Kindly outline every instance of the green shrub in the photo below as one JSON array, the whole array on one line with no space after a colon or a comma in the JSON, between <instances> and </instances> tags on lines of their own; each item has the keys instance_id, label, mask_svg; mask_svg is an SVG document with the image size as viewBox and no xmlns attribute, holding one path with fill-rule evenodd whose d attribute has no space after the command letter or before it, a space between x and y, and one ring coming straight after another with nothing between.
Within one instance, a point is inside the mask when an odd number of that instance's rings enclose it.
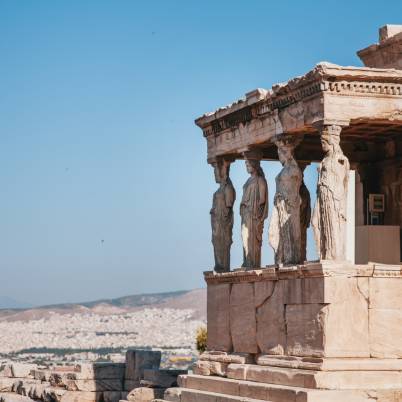
<instances>
[{"instance_id":1,"label":"green shrub","mask_svg":"<svg viewBox=\"0 0 402 402\"><path fill-rule=\"evenodd\" d=\"M201 326L197 329L196 338L196 347L199 353L203 353L206 349L207 345L207 329L205 326Z\"/></svg>"}]
</instances>

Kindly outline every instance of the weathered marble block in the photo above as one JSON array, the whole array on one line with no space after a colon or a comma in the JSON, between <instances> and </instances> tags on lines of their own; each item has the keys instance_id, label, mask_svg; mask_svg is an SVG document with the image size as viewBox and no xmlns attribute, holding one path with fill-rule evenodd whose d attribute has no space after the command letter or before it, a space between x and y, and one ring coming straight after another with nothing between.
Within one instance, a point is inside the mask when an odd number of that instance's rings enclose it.
<instances>
[{"instance_id":1,"label":"weathered marble block","mask_svg":"<svg viewBox=\"0 0 402 402\"><path fill-rule=\"evenodd\" d=\"M101 391L122 391L123 385L123 380L119 379L87 380L83 380L69 379L67 375L66 377L59 378L57 382L53 382L51 377L51 384L55 386L61 387L73 391L86 391L90 392Z\"/></svg>"},{"instance_id":2,"label":"weathered marble block","mask_svg":"<svg viewBox=\"0 0 402 402\"><path fill-rule=\"evenodd\" d=\"M372 357L381 358L402 358L402 309L398 310L396 309L370 309L369 317L370 349Z\"/></svg>"},{"instance_id":3,"label":"weathered marble block","mask_svg":"<svg viewBox=\"0 0 402 402\"><path fill-rule=\"evenodd\" d=\"M124 377L126 367L125 363L113 363L103 362L101 363L85 363L79 364L74 367L74 379L81 380L85 380L94 379L98 380L109 379L123 379Z\"/></svg>"},{"instance_id":4,"label":"weathered marble block","mask_svg":"<svg viewBox=\"0 0 402 402\"><path fill-rule=\"evenodd\" d=\"M258 349L256 335L257 328L255 314L254 289L254 283L239 283L234 285L233 283L230 294L230 331L234 350L237 351L247 353L257 353Z\"/></svg>"},{"instance_id":5,"label":"weathered marble block","mask_svg":"<svg viewBox=\"0 0 402 402\"><path fill-rule=\"evenodd\" d=\"M341 357L369 357L368 316L367 302L364 298L350 295L350 302L345 302L326 304L311 304L287 305L285 319L287 324L286 345L286 354L296 356Z\"/></svg>"},{"instance_id":6,"label":"weathered marble block","mask_svg":"<svg viewBox=\"0 0 402 402\"><path fill-rule=\"evenodd\" d=\"M166 388L174 386L177 384L177 379L178 375L187 373L187 370L167 369L144 369L144 378L141 382L141 384L146 384L146 386L154 388Z\"/></svg>"},{"instance_id":7,"label":"weathered marble block","mask_svg":"<svg viewBox=\"0 0 402 402\"><path fill-rule=\"evenodd\" d=\"M381 309L402 310L402 278L370 278L370 308L375 309Z\"/></svg>"},{"instance_id":8,"label":"weathered marble block","mask_svg":"<svg viewBox=\"0 0 402 402\"><path fill-rule=\"evenodd\" d=\"M260 351L276 355L283 355L286 347L286 337L285 306L284 302L285 294L285 282L281 281L263 281L254 283L255 297L255 314L257 326L256 339Z\"/></svg>"},{"instance_id":9,"label":"weathered marble block","mask_svg":"<svg viewBox=\"0 0 402 402\"><path fill-rule=\"evenodd\" d=\"M143 379L144 369L158 369L160 365L161 357L161 352L159 351L145 350L133 349L126 352L126 362L125 377L125 381L129 381L133 382Z\"/></svg>"},{"instance_id":10,"label":"weathered marble block","mask_svg":"<svg viewBox=\"0 0 402 402\"><path fill-rule=\"evenodd\" d=\"M230 323L229 314L230 296L231 284L221 283L208 286L207 293L207 305L208 327L208 337L207 342L208 346L208 350L231 351L232 349L232 340L230 334Z\"/></svg>"}]
</instances>

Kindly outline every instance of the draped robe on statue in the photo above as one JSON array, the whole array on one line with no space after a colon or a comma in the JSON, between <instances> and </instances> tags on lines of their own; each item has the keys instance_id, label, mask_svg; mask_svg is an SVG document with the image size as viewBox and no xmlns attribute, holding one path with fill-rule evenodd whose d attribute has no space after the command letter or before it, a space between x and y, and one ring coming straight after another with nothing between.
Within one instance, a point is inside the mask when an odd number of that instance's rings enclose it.
<instances>
[{"instance_id":1,"label":"draped robe on statue","mask_svg":"<svg viewBox=\"0 0 402 402\"><path fill-rule=\"evenodd\" d=\"M243 195L240 207L242 237L243 243L243 267L248 268L260 268L261 264L261 251L264 222L268 215L268 187L265 177L261 176L251 176L247 181L243 187ZM264 204L261 205L260 200L264 197ZM260 194L261 190L265 194Z\"/></svg>"},{"instance_id":2,"label":"draped robe on statue","mask_svg":"<svg viewBox=\"0 0 402 402\"><path fill-rule=\"evenodd\" d=\"M212 242L214 247L215 267L215 271L220 272L230 271L230 248L232 243L233 213L233 204L235 200L235 190L230 179L228 179L226 183L220 186L218 190L214 193L213 200L213 205L211 211Z\"/></svg>"},{"instance_id":3,"label":"draped robe on statue","mask_svg":"<svg viewBox=\"0 0 402 402\"><path fill-rule=\"evenodd\" d=\"M300 263L301 255L300 209L301 201L299 190L302 180L302 173L296 162L292 162L289 166L285 166L276 178L276 186L277 190L274 199L274 208L272 214L269 230L269 237L270 243L275 251L275 264L296 264Z\"/></svg>"},{"instance_id":4,"label":"draped robe on statue","mask_svg":"<svg viewBox=\"0 0 402 402\"><path fill-rule=\"evenodd\" d=\"M307 230L310 224L311 214L311 209L310 205L311 201L310 194L303 180L299 192L301 198L300 215L301 244L301 262L305 261L307 257L306 255L307 239Z\"/></svg>"},{"instance_id":5,"label":"draped robe on statue","mask_svg":"<svg viewBox=\"0 0 402 402\"><path fill-rule=\"evenodd\" d=\"M322 161L319 168L319 175L317 189L317 199L313 215L312 223L317 245L320 255L320 259L327 260L344 260L346 257L345 251L346 241L346 209L349 167L349 162L345 155L341 152L337 151L326 156Z\"/></svg>"}]
</instances>

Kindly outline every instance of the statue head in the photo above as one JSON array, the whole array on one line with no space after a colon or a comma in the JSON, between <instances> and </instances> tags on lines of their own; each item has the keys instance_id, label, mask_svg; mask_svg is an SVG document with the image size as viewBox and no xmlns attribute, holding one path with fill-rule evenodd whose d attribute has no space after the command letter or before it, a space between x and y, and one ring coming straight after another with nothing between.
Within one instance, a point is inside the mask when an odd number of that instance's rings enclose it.
<instances>
[{"instance_id":1,"label":"statue head","mask_svg":"<svg viewBox=\"0 0 402 402\"><path fill-rule=\"evenodd\" d=\"M301 138L291 135L285 135L281 134L281 135L276 136L273 140L278 149L278 156L279 160L283 166L290 162L294 160L294 151L296 147L300 142Z\"/></svg>"},{"instance_id":2,"label":"statue head","mask_svg":"<svg viewBox=\"0 0 402 402\"><path fill-rule=\"evenodd\" d=\"M325 153L334 153L338 151L342 152L340 148L340 137L341 127L337 126L328 126L323 130L321 136L321 140L322 148Z\"/></svg>"},{"instance_id":3,"label":"statue head","mask_svg":"<svg viewBox=\"0 0 402 402\"><path fill-rule=\"evenodd\" d=\"M293 149L289 146L278 148L278 157L281 164L284 165L293 159Z\"/></svg>"},{"instance_id":4,"label":"statue head","mask_svg":"<svg viewBox=\"0 0 402 402\"><path fill-rule=\"evenodd\" d=\"M243 154L245 161L246 169L249 174L253 176L260 176L264 177L264 174L260 165L260 159L261 161L263 155L261 151L257 149L252 149L254 150L250 150L243 152Z\"/></svg>"},{"instance_id":5,"label":"statue head","mask_svg":"<svg viewBox=\"0 0 402 402\"><path fill-rule=\"evenodd\" d=\"M260 165L260 161L256 159L246 159L245 162L246 168L248 173L253 176L260 176L264 177L264 174L262 169Z\"/></svg>"},{"instance_id":6,"label":"statue head","mask_svg":"<svg viewBox=\"0 0 402 402\"><path fill-rule=\"evenodd\" d=\"M218 159L217 161L213 163L215 179L216 183L218 183L222 184L227 182L229 175L230 166L230 162L227 161L223 159Z\"/></svg>"}]
</instances>

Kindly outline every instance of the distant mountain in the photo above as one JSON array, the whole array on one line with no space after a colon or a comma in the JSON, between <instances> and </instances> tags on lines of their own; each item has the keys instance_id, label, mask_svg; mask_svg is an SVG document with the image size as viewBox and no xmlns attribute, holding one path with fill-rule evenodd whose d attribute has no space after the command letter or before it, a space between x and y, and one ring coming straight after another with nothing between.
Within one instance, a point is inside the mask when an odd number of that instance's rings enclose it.
<instances>
[{"instance_id":1,"label":"distant mountain","mask_svg":"<svg viewBox=\"0 0 402 402\"><path fill-rule=\"evenodd\" d=\"M141 310L145 308L158 308L189 309L193 311L192 316L197 319L206 319L206 289L197 289L171 292L133 295L121 297L113 299L102 299L88 302L56 304L30 308L23 304L7 298L0 298L0 320L33 320L47 317L53 313L65 314L86 313L91 312L97 314L124 314L122 313Z\"/></svg>"},{"instance_id":2,"label":"distant mountain","mask_svg":"<svg viewBox=\"0 0 402 402\"><path fill-rule=\"evenodd\" d=\"M9 297L0 295L0 309L11 309L28 308L30 307L29 303L22 302Z\"/></svg>"},{"instance_id":3,"label":"distant mountain","mask_svg":"<svg viewBox=\"0 0 402 402\"><path fill-rule=\"evenodd\" d=\"M164 302L171 299L176 298L192 291L183 290L181 291L168 292L160 293L156 293L133 295L125 296L117 298L111 299L101 299L94 301L85 302L79 303L69 303L49 305L41 306L37 308L43 309L47 309L55 307L61 309L66 308L68 309L74 306L80 305L84 307L91 308L101 304L105 304L117 307L138 307L147 306Z\"/></svg>"}]
</instances>

